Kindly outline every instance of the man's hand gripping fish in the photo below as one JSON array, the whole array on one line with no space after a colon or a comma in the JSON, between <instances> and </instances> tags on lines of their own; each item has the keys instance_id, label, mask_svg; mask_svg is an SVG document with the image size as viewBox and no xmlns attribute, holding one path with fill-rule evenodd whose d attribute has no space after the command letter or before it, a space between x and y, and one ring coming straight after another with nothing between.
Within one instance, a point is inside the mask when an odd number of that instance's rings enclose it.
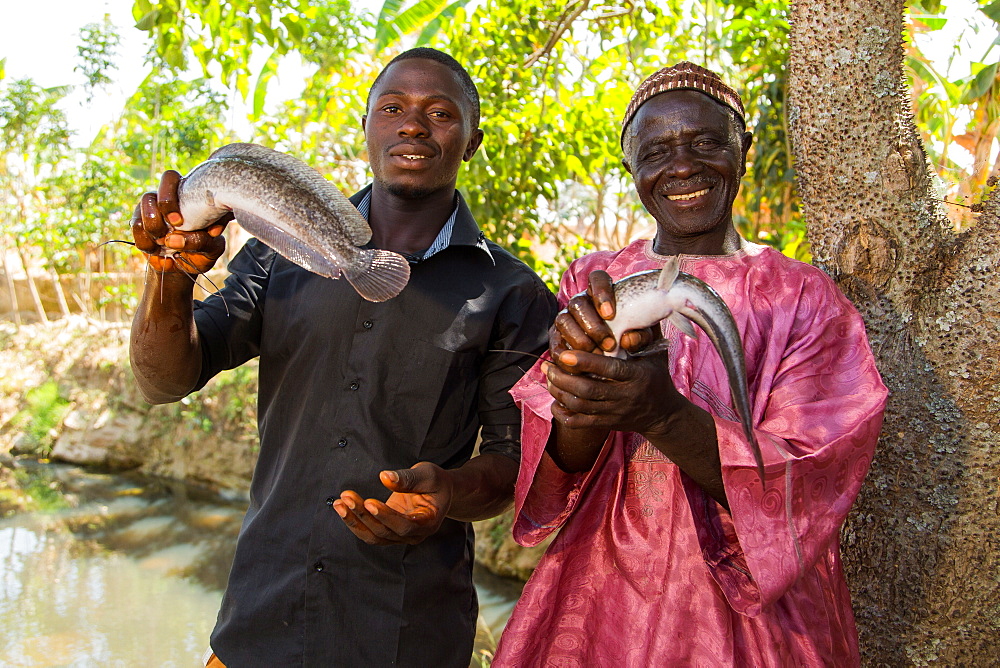
<instances>
[{"instance_id":1,"label":"man's hand gripping fish","mask_svg":"<svg viewBox=\"0 0 1000 668\"><path fill-rule=\"evenodd\" d=\"M366 220L336 187L315 170L292 156L256 144L236 143L220 148L182 179L178 189L179 207L184 220L177 230L190 231L206 228L230 210L242 227L295 264L322 276L338 278L341 272L364 299L375 302L386 300L397 295L407 283L410 271L408 262L399 254L384 250L359 248L371 240L371 230Z\"/></svg>"},{"instance_id":2,"label":"man's hand gripping fish","mask_svg":"<svg viewBox=\"0 0 1000 668\"><path fill-rule=\"evenodd\" d=\"M738 328L728 307L715 290L699 279L679 270L679 258L671 257L662 269L640 272L624 278L614 284L616 315L608 324L617 343L625 331L647 328L665 319L690 336L698 336L689 321L692 321L707 333L722 359L727 372L731 394L745 434L750 444L762 484L764 480L764 469L762 455L752 427L744 353ZM624 359L625 351L619 346L608 354ZM663 349L655 345L637 354L647 354Z\"/></svg>"}]
</instances>

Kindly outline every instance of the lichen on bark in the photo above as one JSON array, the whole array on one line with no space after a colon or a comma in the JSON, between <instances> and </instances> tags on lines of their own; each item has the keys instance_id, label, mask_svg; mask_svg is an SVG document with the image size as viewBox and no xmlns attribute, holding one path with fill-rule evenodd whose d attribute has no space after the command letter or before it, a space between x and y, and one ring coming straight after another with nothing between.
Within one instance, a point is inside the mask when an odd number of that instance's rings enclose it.
<instances>
[{"instance_id":1,"label":"lichen on bark","mask_svg":"<svg viewBox=\"0 0 1000 668\"><path fill-rule=\"evenodd\" d=\"M882 434L870 474L842 535L843 552L861 637L863 661L868 665L990 665L996 660L1000 565L999 451L994 447L1000 428L998 365L1000 354L1000 290L995 279L1000 257L1000 214L995 193L988 197L975 227L963 232L954 231L931 184L926 158L911 119L909 98L902 71L902 2L875 0L810 0L793 3L788 97L795 164L815 261L835 279L864 315L872 348L891 393Z\"/></svg>"}]
</instances>

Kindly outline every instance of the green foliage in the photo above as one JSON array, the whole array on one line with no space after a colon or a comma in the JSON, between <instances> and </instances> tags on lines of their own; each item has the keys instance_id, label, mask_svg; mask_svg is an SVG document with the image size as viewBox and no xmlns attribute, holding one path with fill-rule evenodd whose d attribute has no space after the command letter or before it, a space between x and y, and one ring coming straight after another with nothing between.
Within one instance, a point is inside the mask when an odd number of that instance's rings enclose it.
<instances>
[{"instance_id":1,"label":"green foliage","mask_svg":"<svg viewBox=\"0 0 1000 668\"><path fill-rule=\"evenodd\" d=\"M120 244L100 245L112 239L129 239L127 223L131 205L144 184L135 176L128 160L114 144L95 144L85 160L76 160L52 178L49 191L58 203L49 210L48 219L56 232L50 240L46 254L60 274L92 270L99 271L104 267L127 266L134 253L131 246Z\"/></svg>"},{"instance_id":2,"label":"green foliage","mask_svg":"<svg viewBox=\"0 0 1000 668\"><path fill-rule=\"evenodd\" d=\"M349 0L327 0L314 8L314 12L300 39L296 44L296 51L305 62L315 65L321 70L331 71L343 69L355 55L364 50L369 43L367 36L372 30L373 24L371 15L365 12L359 12Z\"/></svg>"},{"instance_id":3,"label":"green foliage","mask_svg":"<svg viewBox=\"0 0 1000 668\"><path fill-rule=\"evenodd\" d=\"M564 238L557 244L548 244L544 248L526 235L515 241L512 251L518 256L542 278L551 291L558 292L561 278L566 267L575 259L596 250L594 244L579 235L574 235L569 238Z\"/></svg>"},{"instance_id":4,"label":"green foliage","mask_svg":"<svg viewBox=\"0 0 1000 668\"><path fill-rule=\"evenodd\" d=\"M121 284L105 285L102 289L103 296L98 299L97 308L103 308L111 306L118 306L123 313L133 313L138 303L138 297L131 283Z\"/></svg>"},{"instance_id":5,"label":"green foliage","mask_svg":"<svg viewBox=\"0 0 1000 668\"><path fill-rule=\"evenodd\" d=\"M174 0L155 4L147 0L136 0L132 10L137 28L149 32L162 63L174 73L185 72L192 57L201 68L205 78L213 78L212 64L218 65L217 77L225 86L235 88L245 101L249 96L251 79L255 73L250 69L254 54L262 49L276 59L300 47L308 60L326 58L319 53L341 54L357 48L359 31L366 23L356 18L348 0L318 1L302 0L244 0L237 2L223 2L219 0ZM256 90L265 88L273 73L273 63L257 73Z\"/></svg>"},{"instance_id":6,"label":"green foliage","mask_svg":"<svg viewBox=\"0 0 1000 668\"><path fill-rule=\"evenodd\" d=\"M222 398L221 415L227 423L235 424L246 420L247 415L254 415L256 411L256 404L258 377L258 367L254 365L243 365L218 376L214 382L214 392Z\"/></svg>"},{"instance_id":7,"label":"green foliage","mask_svg":"<svg viewBox=\"0 0 1000 668\"><path fill-rule=\"evenodd\" d=\"M25 177L36 177L43 170L43 166L56 164L68 154L70 132L64 112L56 106L69 91L68 87L41 88L30 79L19 79L8 84L0 101L0 146L7 163L5 171L19 173Z\"/></svg>"},{"instance_id":8,"label":"green foliage","mask_svg":"<svg viewBox=\"0 0 1000 668\"><path fill-rule=\"evenodd\" d=\"M53 379L28 391L25 396L26 407L17 413L12 419L10 425L14 430L22 430L24 437L24 444L19 446L19 451L29 453L44 455L49 453L53 444L51 433L54 428L60 425L69 407L69 401L60 394L59 386Z\"/></svg>"},{"instance_id":9,"label":"green foliage","mask_svg":"<svg viewBox=\"0 0 1000 668\"><path fill-rule=\"evenodd\" d=\"M491 548L494 551L500 548L512 530L513 516L511 513L506 513L497 517L489 528L488 537Z\"/></svg>"},{"instance_id":10,"label":"green foliage","mask_svg":"<svg viewBox=\"0 0 1000 668\"><path fill-rule=\"evenodd\" d=\"M199 400L199 393L194 393L171 405L173 412L189 427L194 430L198 430L204 433L210 433L213 429L213 421L211 417Z\"/></svg>"},{"instance_id":11,"label":"green foliage","mask_svg":"<svg viewBox=\"0 0 1000 668\"><path fill-rule=\"evenodd\" d=\"M76 49L80 58L80 64L73 69L82 73L87 79L86 89L88 103L92 100L98 88L110 85L113 81L109 74L118 68L114 60L121 40L108 15L105 15L103 23L93 23L85 25L81 30L81 42Z\"/></svg>"},{"instance_id":12,"label":"green foliage","mask_svg":"<svg viewBox=\"0 0 1000 668\"><path fill-rule=\"evenodd\" d=\"M971 77L964 83L964 88L960 100L960 104L968 105L989 94L996 80L999 63L986 64L982 63L972 63Z\"/></svg>"},{"instance_id":13,"label":"green foliage","mask_svg":"<svg viewBox=\"0 0 1000 668\"><path fill-rule=\"evenodd\" d=\"M316 12L309 3L292 0L256 0L240 2L222 2L218 0L172 0L155 4L147 0L136 0L133 11L137 29L152 32L156 51L167 67L176 72L185 72L191 55L203 66L205 75L209 75L207 64L212 60L221 66L221 79L225 85L234 85L246 98L250 73L247 68L255 47L266 46L283 53L288 51L291 41L299 41L306 32L300 22Z\"/></svg>"},{"instance_id":14,"label":"green foliage","mask_svg":"<svg viewBox=\"0 0 1000 668\"><path fill-rule=\"evenodd\" d=\"M449 5L448 0L419 0L407 8L405 0L385 0L379 14L375 34L375 51L379 52L398 42L406 35L421 31L421 38L417 43L425 43L441 26L440 19L453 17L458 9L469 4L469 0L454 3Z\"/></svg>"},{"instance_id":15,"label":"green foliage","mask_svg":"<svg viewBox=\"0 0 1000 668\"><path fill-rule=\"evenodd\" d=\"M584 0L560 7L531 0L468 2L384 0L375 25L342 2L270 2L265 13L259 3L244 0L216 10L213 4L178 0L167 8L136 0L135 15L157 41L157 52L167 65L195 56L205 72L220 66L219 81L229 84L236 69L245 68L255 47L269 54L260 70L253 100L254 116L263 113L267 82L280 70L283 55L295 48L306 62L316 66L300 98L287 101L274 117L258 119L255 140L297 153L349 191L363 181L364 146L359 123L368 86L384 62L408 40L444 49L466 65L479 85L483 104L485 142L459 181L486 233L547 273L558 273L568 253L545 252L546 247L566 248L582 238L596 247L620 246L650 228L620 162L618 121L637 83L664 64L688 58L728 72L731 79L742 82L758 138L739 217L745 234L759 240L803 246L784 121L783 66L787 45L785 6L781 1L684 3L644 1L614 9ZM299 34L264 29L297 6L301 23L316 28ZM234 42L232 25L243 15L240 42ZM550 263L532 256L540 250ZM373 41L362 39L374 27Z\"/></svg>"},{"instance_id":16,"label":"green foliage","mask_svg":"<svg viewBox=\"0 0 1000 668\"><path fill-rule=\"evenodd\" d=\"M646 0L610 5L587 0L552 5L534 0L383 0L376 15L357 9L349 0L134 0L133 17L150 38L153 71L127 103L120 120L107 126L81 156L69 149L67 128L57 104L68 88L41 89L29 81L5 82L0 60L0 140L5 229L36 245L48 266L61 272L136 267L137 253L122 245L97 246L104 240L127 237L127 220L138 193L153 186L164 168L186 171L233 137L226 123L231 90L249 104L254 136L241 137L295 153L327 175L347 193L369 180L361 122L368 88L383 64L399 50L415 44L442 48L467 66L482 93L484 146L460 176L460 185L487 234L530 263L553 287L566 262L589 249L617 247L655 230L620 163L619 120L637 83L663 65L687 59L720 71L742 93L755 137L735 217L742 235L806 260L809 256L788 139L785 99L788 32L786 0ZM998 111L998 58L978 54L969 72L956 79L941 75L916 49L908 60L918 94L917 121L942 172L961 172L949 151L957 138L982 148L994 141ZM81 30L80 66L89 96L112 80L119 37L107 18ZM926 32L944 26L941 0L920 0L913 5L911 24ZM302 93L273 105L272 83L301 65ZM978 29L995 29L1000 9L1000 0L983 5ZM969 129L956 126L962 107L973 112ZM967 176L968 181L985 181L989 165ZM127 288L106 297L129 303Z\"/></svg>"},{"instance_id":17,"label":"green foliage","mask_svg":"<svg viewBox=\"0 0 1000 668\"><path fill-rule=\"evenodd\" d=\"M206 79L187 81L174 79L167 71L156 71L143 81L139 88L128 101L115 136L107 136L116 148L123 152L133 166L133 176L157 183L160 173L169 168L186 171L205 159L210 152L228 139L225 127L225 116L228 106L225 94L216 91Z\"/></svg>"},{"instance_id":18,"label":"green foliage","mask_svg":"<svg viewBox=\"0 0 1000 668\"><path fill-rule=\"evenodd\" d=\"M320 51L306 53L316 68L306 81L301 95L283 102L274 115L262 117L255 126L256 141L292 152L326 175L344 191L349 194L360 188L368 180L364 141L361 123L369 87L380 69L377 59L368 51L320 59Z\"/></svg>"},{"instance_id":19,"label":"green foliage","mask_svg":"<svg viewBox=\"0 0 1000 668\"><path fill-rule=\"evenodd\" d=\"M139 254L129 244L101 244L114 239L131 240L128 222L139 193L154 186L166 168L188 169L204 159L225 136L226 95L213 88L206 80L180 81L163 70L154 69L127 103L121 118L104 127L87 149L72 149L66 118L60 106L70 87L43 89L27 79L0 84L0 214L4 218L3 233L20 244L28 262L56 272L107 272L142 268ZM86 25L81 31L79 71L87 78L86 90L89 96L110 82L120 38L106 16L103 23ZM130 309L135 304L135 295L131 280L109 286L102 297L91 306L89 292L79 300L87 310L117 304Z\"/></svg>"},{"instance_id":20,"label":"green foliage","mask_svg":"<svg viewBox=\"0 0 1000 668\"><path fill-rule=\"evenodd\" d=\"M983 14L996 23L1000 23L1000 0L995 0L987 5L981 5L980 10ZM934 11L929 8L928 11Z\"/></svg>"},{"instance_id":21,"label":"green foliage","mask_svg":"<svg viewBox=\"0 0 1000 668\"><path fill-rule=\"evenodd\" d=\"M945 201L956 205L945 208L958 230L975 223L975 215L970 207L987 192L990 179L1000 175L1000 162L994 161L1000 120L1000 65L994 51L1000 40L1000 2L981 4L978 12L952 34L953 43L945 60L932 63L919 46L939 38L933 33L945 27L947 19L942 13L945 7L939 2L919 2L911 11L908 23L909 41L906 68L915 97L915 119L931 163L940 179L940 187ZM995 35L991 43L979 38L981 52L970 52L974 37Z\"/></svg>"},{"instance_id":22,"label":"green foliage","mask_svg":"<svg viewBox=\"0 0 1000 668\"><path fill-rule=\"evenodd\" d=\"M0 88L0 219L4 223L0 231L22 249L27 246L37 248L49 253L53 248L53 238L59 237L59 229L47 216L52 200L52 176L64 165L71 151L70 133L65 115L58 105L68 91L66 87L42 88L29 79L17 79Z\"/></svg>"},{"instance_id":23,"label":"green foliage","mask_svg":"<svg viewBox=\"0 0 1000 668\"><path fill-rule=\"evenodd\" d=\"M196 392L167 407L176 417L182 420L192 428L205 433L222 430L231 430L241 427L247 427L252 431L256 423L256 404L258 377L258 368L256 364L250 363L221 373L209 382L210 390Z\"/></svg>"},{"instance_id":24,"label":"green foliage","mask_svg":"<svg viewBox=\"0 0 1000 668\"><path fill-rule=\"evenodd\" d=\"M640 205L632 192L631 179L620 166L619 118L638 82L665 64L689 58L723 72L743 94L755 139L742 198L737 202L736 219L747 238L790 248L797 257L808 257L797 196L784 110L784 72L788 27L784 2L705 3L703 16L683 3L637 3L616 13L581 2L565 8L544 8L529 0L487 3L438 35L443 46L471 68L484 98L484 146L463 181L471 184L471 205L493 237L519 251L523 235L564 245L576 235L599 247L621 247L638 233L651 234L650 221L634 226ZM497 37L478 40L464 39L468 33Z\"/></svg>"}]
</instances>

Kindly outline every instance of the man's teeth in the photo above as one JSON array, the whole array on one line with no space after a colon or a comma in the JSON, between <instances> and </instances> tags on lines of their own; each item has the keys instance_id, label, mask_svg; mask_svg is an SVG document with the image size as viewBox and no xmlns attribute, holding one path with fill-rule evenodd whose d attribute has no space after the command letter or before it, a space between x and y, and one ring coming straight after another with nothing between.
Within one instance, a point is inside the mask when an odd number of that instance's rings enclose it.
<instances>
[{"instance_id":1,"label":"man's teeth","mask_svg":"<svg viewBox=\"0 0 1000 668\"><path fill-rule=\"evenodd\" d=\"M403 157L409 160L413 160L426 159L426 156L418 155L404 155L401 157Z\"/></svg>"},{"instance_id":2,"label":"man's teeth","mask_svg":"<svg viewBox=\"0 0 1000 668\"><path fill-rule=\"evenodd\" d=\"M708 193L709 189L707 188L694 192L686 194L674 195L667 195L668 200L675 201L680 201L693 199L700 196Z\"/></svg>"}]
</instances>

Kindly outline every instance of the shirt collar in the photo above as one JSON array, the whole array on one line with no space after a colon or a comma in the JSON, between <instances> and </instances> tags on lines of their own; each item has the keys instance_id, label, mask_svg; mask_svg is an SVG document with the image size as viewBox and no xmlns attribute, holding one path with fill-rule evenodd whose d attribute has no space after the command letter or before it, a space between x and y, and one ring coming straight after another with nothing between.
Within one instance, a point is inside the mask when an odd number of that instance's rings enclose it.
<instances>
[{"instance_id":1,"label":"shirt collar","mask_svg":"<svg viewBox=\"0 0 1000 668\"><path fill-rule=\"evenodd\" d=\"M423 252L414 257L407 258L412 262L420 262L429 258L450 246L473 246L485 252L490 258L495 266L495 261L486 241L485 235L480 231L460 192L456 191L456 205L448 219L442 227L432 244ZM350 199L365 219L368 220L371 208L371 184Z\"/></svg>"}]
</instances>

